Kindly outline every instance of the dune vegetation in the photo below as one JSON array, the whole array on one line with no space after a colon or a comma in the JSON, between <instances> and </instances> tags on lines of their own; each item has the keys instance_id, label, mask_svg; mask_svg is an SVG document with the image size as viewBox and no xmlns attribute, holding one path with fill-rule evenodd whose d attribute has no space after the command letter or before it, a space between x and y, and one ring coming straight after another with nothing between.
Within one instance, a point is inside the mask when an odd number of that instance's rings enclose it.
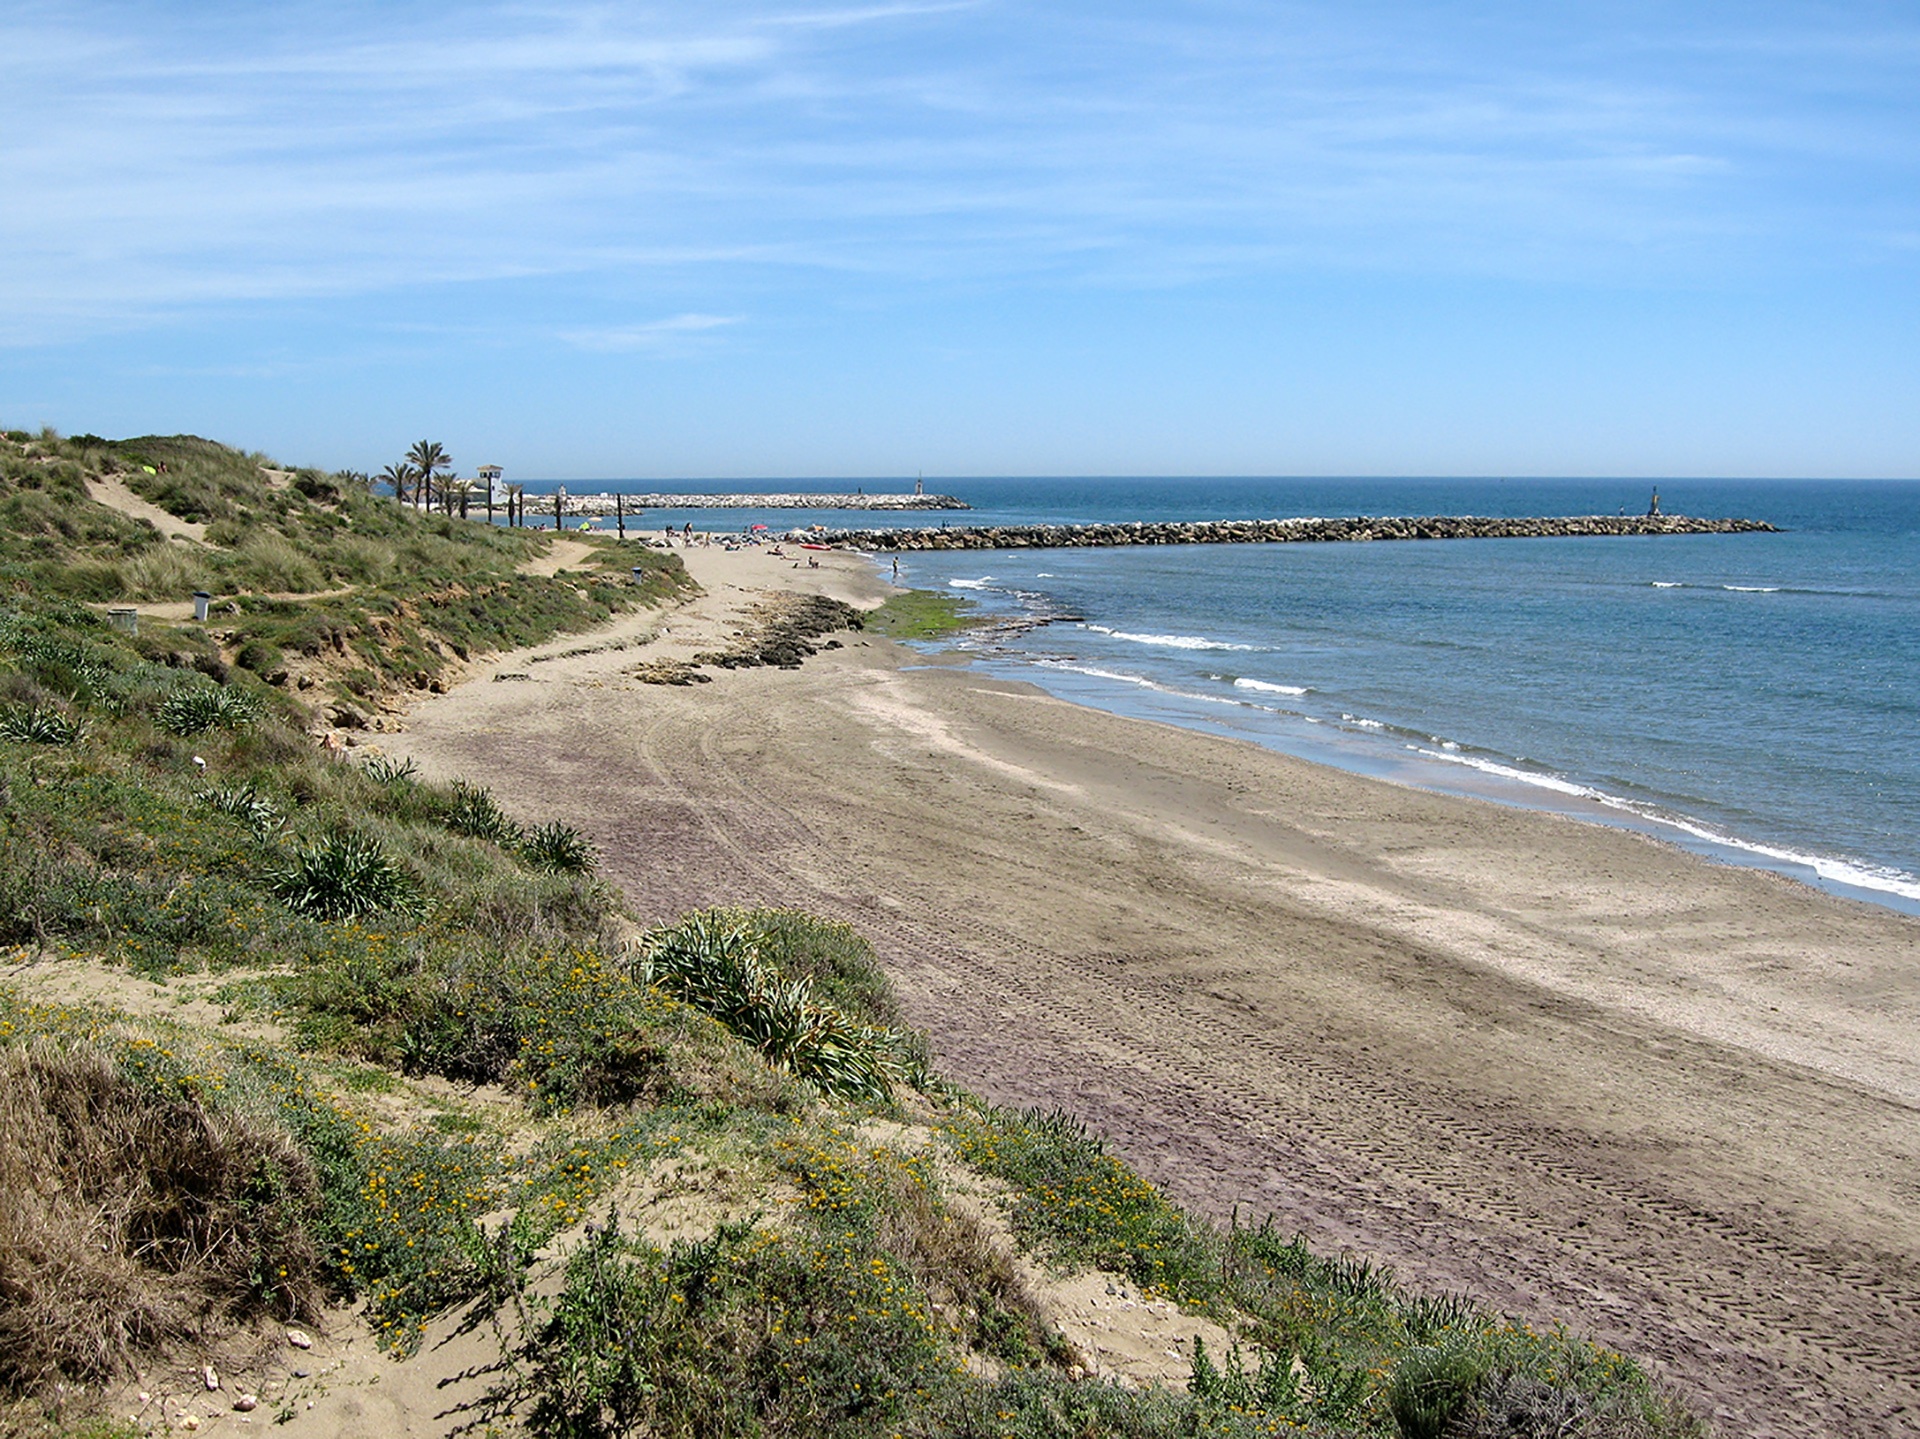
<instances>
[{"instance_id":1,"label":"dune vegetation","mask_svg":"<svg viewBox=\"0 0 1920 1439\"><path fill-rule=\"evenodd\" d=\"M373 724L409 691L451 682L472 655L547 639L686 591L672 556L598 541L584 569L529 573L553 537L414 510L347 476L288 469L190 437L102 442L10 432L0 446L0 1210L0 1427L23 1433L133 1433L182 1414L128 1403L138 1377L224 1364L258 1392L262 1417L293 1417L281 1335L361 1325L402 1365L432 1323L456 1311L498 1344L482 1422L542 1434L1042 1436L1138 1435L1663 1436L1702 1432L1638 1365L1563 1331L1536 1332L1465 1296L1416 1294L1357 1256L1323 1255L1256 1216L1222 1227L1181 1212L1071 1117L999 1110L941 1080L925 1039L908 1029L873 949L849 927L753 902L640 927L565 816L508 815L479 781L435 784L366 745L329 749L316 730ZM1155 1383L1119 1375L1062 1325L1061 1282L1100 1275L1114 1315L1153 1308L1196 1325ZM107 479L200 532L179 538L94 496ZM700 1201L671 1231L648 1220L668 1175ZM207 622L153 611L199 589L214 597ZM131 634L108 609L148 605Z\"/></svg>"}]
</instances>

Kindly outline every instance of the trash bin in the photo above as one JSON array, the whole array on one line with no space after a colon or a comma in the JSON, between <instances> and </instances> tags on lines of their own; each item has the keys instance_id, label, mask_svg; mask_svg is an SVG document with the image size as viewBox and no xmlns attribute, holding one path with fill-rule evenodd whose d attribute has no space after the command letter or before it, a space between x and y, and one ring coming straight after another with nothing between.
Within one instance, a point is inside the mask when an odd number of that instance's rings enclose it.
<instances>
[{"instance_id":1,"label":"trash bin","mask_svg":"<svg viewBox=\"0 0 1920 1439\"><path fill-rule=\"evenodd\" d=\"M194 617L196 621L204 622L208 617L211 595L206 591L194 591L192 597L194 604Z\"/></svg>"},{"instance_id":2,"label":"trash bin","mask_svg":"<svg viewBox=\"0 0 1920 1439\"><path fill-rule=\"evenodd\" d=\"M138 634L138 611L130 607L116 607L109 610L109 622L112 627L129 634Z\"/></svg>"}]
</instances>

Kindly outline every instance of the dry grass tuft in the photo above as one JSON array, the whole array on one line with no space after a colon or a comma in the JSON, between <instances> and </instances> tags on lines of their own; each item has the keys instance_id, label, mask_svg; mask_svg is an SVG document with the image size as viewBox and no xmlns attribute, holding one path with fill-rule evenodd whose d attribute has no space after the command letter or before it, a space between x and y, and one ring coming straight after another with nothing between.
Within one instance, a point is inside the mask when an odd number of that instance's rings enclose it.
<instances>
[{"instance_id":1,"label":"dry grass tuft","mask_svg":"<svg viewBox=\"0 0 1920 1439\"><path fill-rule=\"evenodd\" d=\"M24 1391L60 1378L98 1381L126 1371L138 1355L190 1335L205 1337L227 1324L260 1314L311 1320L319 1311L318 1256L307 1226L319 1203L319 1185L305 1155L279 1130L128 1073L112 1056L90 1045L41 1041L0 1052L0 1307L0 1388Z\"/></svg>"}]
</instances>

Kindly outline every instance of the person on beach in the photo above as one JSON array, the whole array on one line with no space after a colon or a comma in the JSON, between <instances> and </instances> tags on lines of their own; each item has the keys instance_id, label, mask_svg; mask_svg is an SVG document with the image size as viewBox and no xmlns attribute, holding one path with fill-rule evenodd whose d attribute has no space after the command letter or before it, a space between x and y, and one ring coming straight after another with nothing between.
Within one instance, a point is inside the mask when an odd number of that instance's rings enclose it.
<instances>
[{"instance_id":1,"label":"person on beach","mask_svg":"<svg viewBox=\"0 0 1920 1439\"><path fill-rule=\"evenodd\" d=\"M900 571L897 557L892 560L892 579L897 582Z\"/></svg>"}]
</instances>

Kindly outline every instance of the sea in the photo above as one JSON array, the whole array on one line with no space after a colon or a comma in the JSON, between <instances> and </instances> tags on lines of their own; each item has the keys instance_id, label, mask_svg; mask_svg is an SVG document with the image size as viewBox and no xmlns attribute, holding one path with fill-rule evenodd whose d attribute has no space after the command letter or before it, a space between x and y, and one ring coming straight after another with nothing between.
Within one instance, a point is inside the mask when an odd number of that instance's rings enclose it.
<instances>
[{"instance_id":1,"label":"sea","mask_svg":"<svg viewBox=\"0 0 1920 1439\"><path fill-rule=\"evenodd\" d=\"M1725 862L1770 868L1841 895L1920 915L1920 481L1229 478L948 479L927 487L966 500L971 512L927 515L784 510L649 512L640 524L740 531L753 527L1000 524L1430 515L1531 516L1644 513L1657 489L1663 513L1768 520L1780 534L918 552L900 555L900 582L965 598L990 624L956 642L985 673L1032 683L1074 702L1252 741L1295 756L1412 785L1633 828ZM848 482L773 480L728 485L756 492L853 489ZM658 483L571 482L569 493L668 488ZM911 482L863 481L869 491L911 490Z\"/></svg>"}]
</instances>

